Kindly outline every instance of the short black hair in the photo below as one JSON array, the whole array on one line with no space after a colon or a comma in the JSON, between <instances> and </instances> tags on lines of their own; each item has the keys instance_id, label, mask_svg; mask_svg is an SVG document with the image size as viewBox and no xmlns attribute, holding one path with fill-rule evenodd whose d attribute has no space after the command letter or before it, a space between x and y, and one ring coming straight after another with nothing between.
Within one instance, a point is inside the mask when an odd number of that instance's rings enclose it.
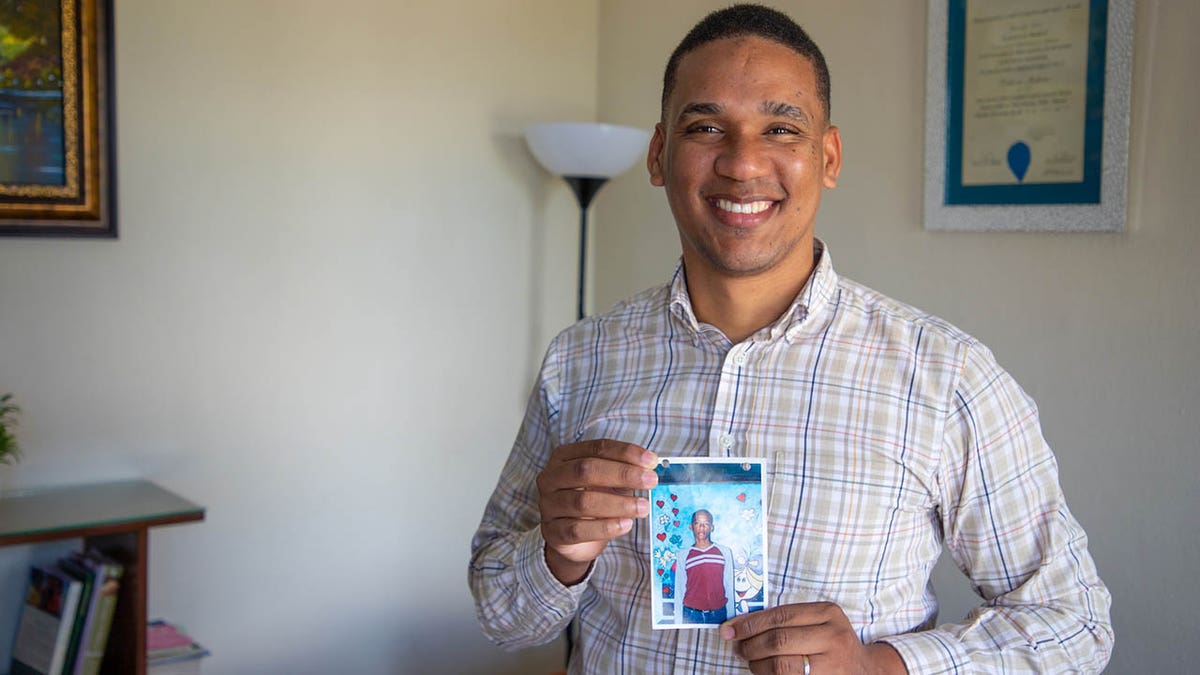
<instances>
[{"instance_id":1,"label":"short black hair","mask_svg":"<svg viewBox=\"0 0 1200 675\"><path fill-rule=\"evenodd\" d=\"M664 119L668 100L675 86L678 67L682 57L700 47L717 40L747 36L756 36L778 43L791 49L808 60L813 66L817 82L817 92L827 124L830 120L830 83L829 72L823 54L806 32L787 15L774 9L754 4L738 4L711 13L694 26L674 50L669 59L664 73L661 108Z\"/></svg>"}]
</instances>

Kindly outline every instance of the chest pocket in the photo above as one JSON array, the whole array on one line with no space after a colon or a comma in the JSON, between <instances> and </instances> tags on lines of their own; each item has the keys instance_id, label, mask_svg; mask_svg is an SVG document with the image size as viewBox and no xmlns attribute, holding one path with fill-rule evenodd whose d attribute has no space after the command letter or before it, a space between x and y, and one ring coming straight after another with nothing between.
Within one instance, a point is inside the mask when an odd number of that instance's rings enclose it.
<instances>
[{"instance_id":1,"label":"chest pocket","mask_svg":"<svg viewBox=\"0 0 1200 675\"><path fill-rule=\"evenodd\" d=\"M768 529L770 544L771 600L775 605L829 600L840 605L854 624L867 623L876 595L885 588L892 592L904 585L899 578L921 579L929 572L929 543L936 541L935 508L928 472L931 468L919 455L868 443L853 444L815 437L796 451L777 451L771 464Z\"/></svg>"}]
</instances>

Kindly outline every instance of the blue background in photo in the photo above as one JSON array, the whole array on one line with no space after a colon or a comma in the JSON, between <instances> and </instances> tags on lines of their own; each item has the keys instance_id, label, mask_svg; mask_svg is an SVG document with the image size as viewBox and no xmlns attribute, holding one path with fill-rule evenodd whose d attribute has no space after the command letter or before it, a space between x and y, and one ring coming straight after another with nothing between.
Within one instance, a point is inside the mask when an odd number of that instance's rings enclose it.
<instances>
[{"instance_id":1,"label":"blue background in photo","mask_svg":"<svg viewBox=\"0 0 1200 675\"><path fill-rule=\"evenodd\" d=\"M730 548L735 558L740 555L749 556L763 553L762 496L761 483L712 483L660 484L651 491L651 525L653 573L661 582L655 592L658 598L673 598L674 584L673 562L693 545L694 539L690 527L693 513L699 509L707 509L713 516L714 527L711 537L712 541ZM738 499L739 495L744 495L744 501Z\"/></svg>"}]
</instances>

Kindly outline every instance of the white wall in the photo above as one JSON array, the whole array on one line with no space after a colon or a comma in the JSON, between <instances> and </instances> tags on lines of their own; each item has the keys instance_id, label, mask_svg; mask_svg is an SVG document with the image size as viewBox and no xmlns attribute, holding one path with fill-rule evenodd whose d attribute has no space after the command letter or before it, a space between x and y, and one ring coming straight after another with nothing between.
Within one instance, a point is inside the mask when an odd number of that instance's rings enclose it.
<instances>
[{"instance_id":1,"label":"white wall","mask_svg":"<svg viewBox=\"0 0 1200 675\"><path fill-rule=\"evenodd\" d=\"M558 663L558 645L531 654L503 655L480 637L464 581L469 540L516 428L527 387L547 338L573 317L576 207L564 185L538 171L517 135L527 121L576 118L653 125L665 56L693 22L721 2L390 2L118 0L117 45L121 236L117 241L0 239L0 390L16 392L25 409L22 465L0 471L0 487L146 476L209 507L208 521L153 534L150 611L182 622L214 650L209 673L545 672ZM985 340L1039 402L1072 507L1089 531L1100 571L1114 592L1117 646L1110 672L1186 672L1200 656L1189 619L1196 599L1190 575L1200 564L1195 477L1200 471L1200 293L1198 196L1189 159L1200 154L1194 123L1200 92L1190 69L1199 59L1200 6L1187 2L1138 2L1128 231L1118 235L932 234L920 229L925 2L778 2L811 29L831 60L834 114L847 144L841 187L827 195L818 227L842 272L946 317ZM604 188L595 206L597 307L667 278L679 247L665 202L638 167ZM949 588L947 616L965 606L961 587Z\"/></svg>"},{"instance_id":2,"label":"white wall","mask_svg":"<svg viewBox=\"0 0 1200 675\"><path fill-rule=\"evenodd\" d=\"M842 129L846 159L838 189L826 194L817 226L841 273L941 315L982 339L1039 403L1046 435L1056 450L1070 506L1089 532L1098 569L1113 591L1116 647L1109 673L1190 672L1200 656L1192 620L1197 599L1193 571L1200 566L1197 477L1200 473L1200 266L1200 198L1193 167L1200 150L1196 124L1200 87L1193 71L1199 60L1200 2L1140 0L1137 6L1132 109L1128 227L1122 234L977 234L925 232L921 227L925 51L925 1L773 1L807 27L825 52L831 70L834 120ZM662 70L671 49L698 18L725 2L646 3L635 0L607 0L600 5L600 118L649 128L657 119ZM666 201L638 168L608 186L596 201L596 306L605 307L635 290L667 280L680 250ZM971 600L956 571L943 564L935 575L945 601L942 619L959 618Z\"/></svg>"},{"instance_id":3,"label":"white wall","mask_svg":"<svg viewBox=\"0 0 1200 675\"><path fill-rule=\"evenodd\" d=\"M576 206L566 185L540 171L518 135L529 121L594 117L596 104L597 4L548 0L445 2L273 0L119 0L116 25L121 235L117 241L0 239L0 390L15 392L26 412L20 433L27 459L2 475L7 488L145 476L209 508L207 522L152 534L150 614L180 621L215 653L204 667L210 673L546 672L561 662L561 646L510 656L487 644L477 627L465 579L469 541L516 430L531 379L548 337L573 319Z\"/></svg>"}]
</instances>

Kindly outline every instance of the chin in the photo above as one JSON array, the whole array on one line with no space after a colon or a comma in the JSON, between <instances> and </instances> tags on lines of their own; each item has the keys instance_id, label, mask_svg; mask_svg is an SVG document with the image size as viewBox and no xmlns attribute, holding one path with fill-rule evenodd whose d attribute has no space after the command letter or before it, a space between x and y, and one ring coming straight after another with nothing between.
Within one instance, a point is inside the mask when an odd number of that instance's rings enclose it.
<instances>
[{"instance_id":1,"label":"chin","mask_svg":"<svg viewBox=\"0 0 1200 675\"><path fill-rule=\"evenodd\" d=\"M771 258L765 259L747 259L743 257L715 256L706 256L709 263L718 271L728 276L739 277L748 277L757 275L772 268L778 263L778 259Z\"/></svg>"}]
</instances>

